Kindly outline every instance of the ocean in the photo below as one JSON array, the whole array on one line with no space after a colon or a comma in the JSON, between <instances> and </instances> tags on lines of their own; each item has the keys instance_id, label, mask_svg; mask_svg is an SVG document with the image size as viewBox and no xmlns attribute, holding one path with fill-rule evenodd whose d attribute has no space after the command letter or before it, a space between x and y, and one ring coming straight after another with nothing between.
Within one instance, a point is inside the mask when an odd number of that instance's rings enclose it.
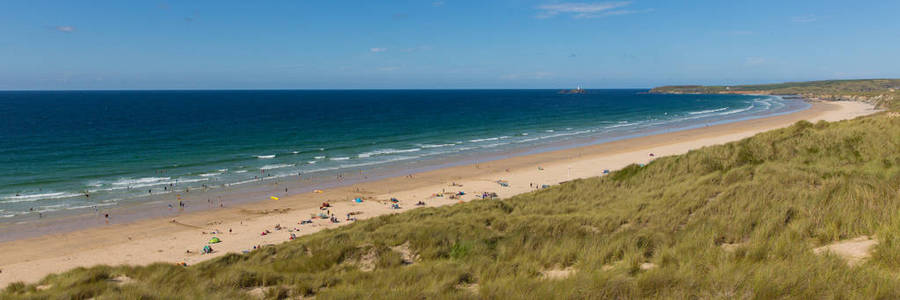
<instances>
[{"instance_id":1,"label":"ocean","mask_svg":"<svg viewBox=\"0 0 900 300\"><path fill-rule=\"evenodd\" d=\"M673 95L647 94L647 90L619 89L611 90L589 90L584 94L560 94L555 90L286 90L236 91L0 91L0 222L29 218L38 213L46 215L93 210L128 203L173 200L188 191L214 193L262 187L261 182L303 178L311 180L308 189L331 186L344 174L368 174L364 177L392 176L515 153L530 153L599 143L625 138L793 112L810 107L803 101L772 96L730 95Z\"/></svg>"}]
</instances>

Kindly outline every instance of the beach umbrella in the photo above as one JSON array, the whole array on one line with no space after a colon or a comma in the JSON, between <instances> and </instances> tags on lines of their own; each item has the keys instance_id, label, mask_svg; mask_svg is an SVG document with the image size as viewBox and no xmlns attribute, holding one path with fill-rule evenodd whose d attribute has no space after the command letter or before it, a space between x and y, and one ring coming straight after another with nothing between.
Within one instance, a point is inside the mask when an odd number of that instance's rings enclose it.
<instances>
[{"instance_id":1,"label":"beach umbrella","mask_svg":"<svg viewBox=\"0 0 900 300\"><path fill-rule=\"evenodd\" d=\"M213 244L221 242L221 240L217 237L212 237L209 241L210 244Z\"/></svg>"},{"instance_id":2,"label":"beach umbrella","mask_svg":"<svg viewBox=\"0 0 900 300\"><path fill-rule=\"evenodd\" d=\"M323 191L321 190L317 190L319 189L315 190L314 189L314 193L323 193Z\"/></svg>"},{"instance_id":3,"label":"beach umbrella","mask_svg":"<svg viewBox=\"0 0 900 300\"><path fill-rule=\"evenodd\" d=\"M270 199L275 200L279 200L279 198L274 196L271 196Z\"/></svg>"}]
</instances>

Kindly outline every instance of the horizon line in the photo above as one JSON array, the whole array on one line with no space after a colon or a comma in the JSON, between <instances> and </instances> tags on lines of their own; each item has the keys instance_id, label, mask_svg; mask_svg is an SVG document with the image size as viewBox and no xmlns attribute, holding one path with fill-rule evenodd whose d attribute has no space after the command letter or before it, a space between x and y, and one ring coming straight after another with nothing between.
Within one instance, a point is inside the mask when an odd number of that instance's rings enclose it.
<instances>
[{"instance_id":1,"label":"horizon line","mask_svg":"<svg viewBox=\"0 0 900 300\"><path fill-rule=\"evenodd\" d=\"M0 89L0 92L71 92L114 91L363 91L384 90L382 91L419 90L424 91L431 90L435 91L442 90L569 90L574 88L567 88L261 88L257 89L251 88L226 88L216 89L216 88L180 89L87 89ZM585 90L649 90L653 88L642 87L638 88L634 87L628 88L582 88Z\"/></svg>"}]
</instances>

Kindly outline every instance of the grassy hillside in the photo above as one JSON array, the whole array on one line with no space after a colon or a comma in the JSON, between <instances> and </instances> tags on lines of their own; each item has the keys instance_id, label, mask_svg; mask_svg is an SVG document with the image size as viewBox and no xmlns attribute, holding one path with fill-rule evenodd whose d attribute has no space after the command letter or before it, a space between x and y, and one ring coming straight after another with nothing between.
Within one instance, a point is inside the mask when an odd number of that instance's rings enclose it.
<instances>
[{"instance_id":1,"label":"grassy hillside","mask_svg":"<svg viewBox=\"0 0 900 300\"><path fill-rule=\"evenodd\" d=\"M651 92L658 93L759 93L803 95L812 98L819 98L827 100L839 100L844 99L870 102L883 107L899 109L900 95L900 79L866 79L864 80L836 80L801 82L793 82L774 84L748 85L722 86L701 86L697 85L685 86L665 86L652 89Z\"/></svg>"},{"instance_id":2,"label":"grassy hillside","mask_svg":"<svg viewBox=\"0 0 900 300\"><path fill-rule=\"evenodd\" d=\"M644 167L633 165L604 177L572 181L552 188L501 200L484 200L444 207L418 209L399 214L379 217L245 254L234 254L189 267L164 264L145 266L97 266L49 276L36 285L12 284L0 294L1 299L85 298L108 299L133 298L251 298L254 293L270 298L445 298L625 298L648 297L679 298L900 298L900 123L900 119L886 114L838 123L798 123L788 128L769 132L736 142L692 151L684 155L660 158ZM854 268L835 255L814 255L814 247L863 235L876 235L878 242L872 257ZM556 269L556 278L544 275Z\"/></svg>"}]
</instances>

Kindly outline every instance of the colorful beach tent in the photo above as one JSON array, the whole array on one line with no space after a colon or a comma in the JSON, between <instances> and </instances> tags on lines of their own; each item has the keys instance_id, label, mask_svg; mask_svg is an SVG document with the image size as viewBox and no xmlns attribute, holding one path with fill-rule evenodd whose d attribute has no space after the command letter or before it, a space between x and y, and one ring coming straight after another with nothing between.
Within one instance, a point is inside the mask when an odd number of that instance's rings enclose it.
<instances>
[{"instance_id":1,"label":"colorful beach tent","mask_svg":"<svg viewBox=\"0 0 900 300\"><path fill-rule=\"evenodd\" d=\"M220 243L222 241L217 237L212 237L209 241L210 244Z\"/></svg>"},{"instance_id":2,"label":"colorful beach tent","mask_svg":"<svg viewBox=\"0 0 900 300\"><path fill-rule=\"evenodd\" d=\"M364 201L360 198L356 198L354 201L357 203L361 203Z\"/></svg>"},{"instance_id":3,"label":"colorful beach tent","mask_svg":"<svg viewBox=\"0 0 900 300\"><path fill-rule=\"evenodd\" d=\"M275 200L279 200L279 198L274 196L271 196L270 199Z\"/></svg>"},{"instance_id":4,"label":"colorful beach tent","mask_svg":"<svg viewBox=\"0 0 900 300\"><path fill-rule=\"evenodd\" d=\"M315 190L314 189L314 193L323 193L323 191L321 190L317 190L319 189Z\"/></svg>"}]
</instances>

